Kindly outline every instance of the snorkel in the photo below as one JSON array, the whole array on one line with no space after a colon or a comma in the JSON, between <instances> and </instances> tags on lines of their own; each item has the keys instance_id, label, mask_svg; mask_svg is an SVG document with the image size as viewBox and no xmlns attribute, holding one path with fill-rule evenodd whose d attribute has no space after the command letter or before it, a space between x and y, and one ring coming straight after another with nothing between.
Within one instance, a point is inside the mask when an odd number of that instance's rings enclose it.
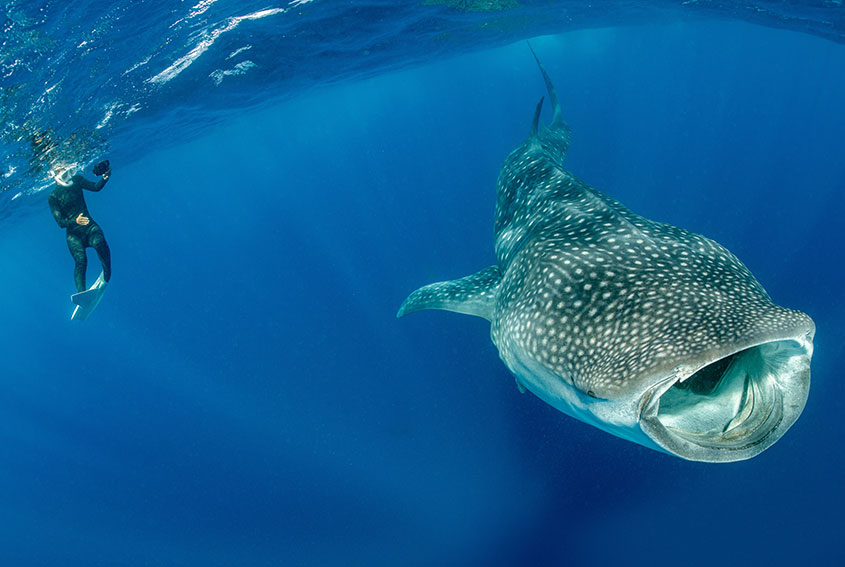
<instances>
[{"instance_id":1,"label":"snorkel","mask_svg":"<svg viewBox=\"0 0 845 567\"><path fill-rule=\"evenodd\" d=\"M52 169L51 172L56 183L61 186L66 187L71 186L73 182L74 166L59 166Z\"/></svg>"}]
</instances>

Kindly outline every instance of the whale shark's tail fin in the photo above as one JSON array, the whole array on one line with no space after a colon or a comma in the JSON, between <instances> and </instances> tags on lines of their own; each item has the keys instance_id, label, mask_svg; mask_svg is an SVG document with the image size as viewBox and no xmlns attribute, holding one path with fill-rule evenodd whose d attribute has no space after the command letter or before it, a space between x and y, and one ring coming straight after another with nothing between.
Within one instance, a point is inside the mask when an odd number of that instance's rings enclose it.
<instances>
[{"instance_id":1,"label":"whale shark's tail fin","mask_svg":"<svg viewBox=\"0 0 845 567\"><path fill-rule=\"evenodd\" d=\"M557 162L561 164L569 146L571 138L571 129L563 119L563 114L555 88L549 76L537 55L529 43L529 48L537 63L543 77L547 90L553 113L551 124L538 131L533 125L531 136L537 138L542 146ZM534 124L539 119L535 113Z\"/></svg>"},{"instance_id":2,"label":"whale shark's tail fin","mask_svg":"<svg viewBox=\"0 0 845 567\"><path fill-rule=\"evenodd\" d=\"M494 265L469 276L455 280L430 284L423 287L413 292L404 302L397 313L397 317L401 317L409 313L426 309L441 309L480 317L491 320L495 300L502 277L499 267Z\"/></svg>"},{"instance_id":3,"label":"whale shark's tail fin","mask_svg":"<svg viewBox=\"0 0 845 567\"><path fill-rule=\"evenodd\" d=\"M552 106L553 114L553 118L550 127L566 127L555 88L549 76L533 48L529 43L528 45L531 52L535 59L542 74L549 95L549 99Z\"/></svg>"},{"instance_id":4,"label":"whale shark's tail fin","mask_svg":"<svg viewBox=\"0 0 845 567\"><path fill-rule=\"evenodd\" d=\"M541 98L536 107L534 116L531 127L530 134L530 139L536 139L538 132L539 119L544 101L544 97Z\"/></svg>"}]
</instances>

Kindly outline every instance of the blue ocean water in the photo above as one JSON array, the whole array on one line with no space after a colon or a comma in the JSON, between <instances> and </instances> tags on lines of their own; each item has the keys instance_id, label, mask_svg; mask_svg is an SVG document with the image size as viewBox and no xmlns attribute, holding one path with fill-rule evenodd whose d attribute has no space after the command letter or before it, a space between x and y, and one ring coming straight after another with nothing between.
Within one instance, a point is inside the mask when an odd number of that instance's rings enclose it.
<instances>
[{"instance_id":1,"label":"blue ocean water","mask_svg":"<svg viewBox=\"0 0 845 567\"><path fill-rule=\"evenodd\" d=\"M837 564L843 523L843 389L834 367L843 354L841 194L845 181L845 60L840 3L760 3L754 14L712 5L610 3L603 10L572 3L500 3L483 12L472 2L448 4L296 2L276 5L198 0L190 2L7 3L2 45L3 148L0 245L3 374L0 383L0 564L15 566L506 565ZM809 313L817 324L811 394L803 415L782 440L752 461L715 465L687 462L623 441L559 413L530 394L520 394L490 341L487 321L433 311L395 320L396 310L408 293L425 283L463 276L493 263L492 228L496 175L506 154L525 138L543 84L523 39L530 38L557 86L574 137L566 162L572 172L645 216L699 232L725 245L748 265L776 302ZM72 260L46 206L51 164L73 161L86 168L106 156L114 170L106 190L86 197L112 248L114 275L104 301L86 323L71 322Z\"/></svg>"}]
</instances>

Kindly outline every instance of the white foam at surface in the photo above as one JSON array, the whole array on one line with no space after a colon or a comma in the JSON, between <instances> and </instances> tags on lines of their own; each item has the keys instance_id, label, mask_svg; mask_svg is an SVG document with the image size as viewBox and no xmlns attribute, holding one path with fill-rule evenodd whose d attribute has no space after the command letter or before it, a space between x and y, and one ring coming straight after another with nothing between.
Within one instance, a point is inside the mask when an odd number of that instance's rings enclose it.
<instances>
[{"instance_id":1,"label":"white foam at surface","mask_svg":"<svg viewBox=\"0 0 845 567\"><path fill-rule=\"evenodd\" d=\"M174 28L179 24L195 18L200 15L207 11L217 0L201 0L199 3L192 7L188 15L175 21L174 23L170 25L170 28Z\"/></svg>"},{"instance_id":2,"label":"white foam at surface","mask_svg":"<svg viewBox=\"0 0 845 567\"><path fill-rule=\"evenodd\" d=\"M107 105L105 114L103 118L95 127L95 129L100 129L107 125L114 113L114 110L120 105L116 103L112 103Z\"/></svg>"},{"instance_id":3,"label":"white foam at surface","mask_svg":"<svg viewBox=\"0 0 845 567\"><path fill-rule=\"evenodd\" d=\"M229 54L226 58L228 60L233 58L239 54L243 52L252 48L252 47L253 46L248 44L236 50Z\"/></svg>"},{"instance_id":4,"label":"white foam at surface","mask_svg":"<svg viewBox=\"0 0 845 567\"><path fill-rule=\"evenodd\" d=\"M146 80L147 83L156 84L163 84L173 79L188 67L206 51L211 47L220 36L234 29L244 21L261 19L270 16L286 12L282 7L263 10L249 14L230 18L221 26L209 32L204 32L205 37L186 55L178 59L174 63L158 74Z\"/></svg>"},{"instance_id":5,"label":"white foam at surface","mask_svg":"<svg viewBox=\"0 0 845 567\"><path fill-rule=\"evenodd\" d=\"M215 85L219 85L226 76L230 76L243 75L250 69L257 66L255 63L249 60L246 60L235 65L233 69L227 70L216 70L209 75L215 83Z\"/></svg>"}]
</instances>

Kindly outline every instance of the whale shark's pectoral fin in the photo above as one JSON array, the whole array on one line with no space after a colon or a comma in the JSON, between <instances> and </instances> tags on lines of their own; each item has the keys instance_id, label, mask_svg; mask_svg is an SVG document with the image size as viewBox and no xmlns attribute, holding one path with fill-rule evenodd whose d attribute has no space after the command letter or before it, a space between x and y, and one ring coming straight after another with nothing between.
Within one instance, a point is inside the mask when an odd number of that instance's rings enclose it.
<instances>
[{"instance_id":1,"label":"whale shark's pectoral fin","mask_svg":"<svg viewBox=\"0 0 845 567\"><path fill-rule=\"evenodd\" d=\"M426 309L441 309L480 317L491 320L494 303L502 277L499 267L494 265L469 276L455 280L430 284L423 287L413 292L404 302L397 313L397 317L401 317L409 313Z\"/></svg>"}]
</instances>

